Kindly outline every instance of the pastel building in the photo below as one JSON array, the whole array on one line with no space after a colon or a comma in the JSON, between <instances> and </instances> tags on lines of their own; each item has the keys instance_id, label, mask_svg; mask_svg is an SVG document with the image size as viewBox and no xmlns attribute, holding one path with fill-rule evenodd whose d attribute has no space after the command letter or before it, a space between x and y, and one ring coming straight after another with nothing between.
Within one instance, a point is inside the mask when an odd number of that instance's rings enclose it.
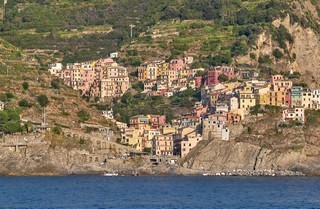
<instances>
[{"instance_id":1,"label":"pastel building","mask_svg":"<svg viewBox=\"0 0 320 209\"><path fill-rule=\"evenodd\" d=\"M313 89L311 90L312 96L312 108L314 109L318 109L316 110L320 109L320 89Z\"/></svg>"},{"instance_id":2,"label":"pastel building","mask_svg":"<svg viewBox=\"0 0 320 209\"><path fill-rule=\"evenodd\" d=\"M212 118L205 118L202 122L202 134L203 140L211 140L215 138L222 139L220 140L228 141L230 138L230 130L228 126L227 126L223 123L224 122L216 121Z\"/></svg>"},{"instance_id":3,"label":"pastel building","mask_svg":"<svg viewBox=\"0 0 320 209\"><path fill-rule=\"evenodd\" d=\"M173 142L173 134L162 134L154 137L153 146L153 153L154 155L165 156L169 156L173 155L173 151L174 147Z\"/></svg>"},{"instance_id":4,"label":"pastel building","mask_svg":"<svg viewBox=\"0 0 320 209\"><path fill-rule=\"evenodd\" d=\"M291 107L301 106L302 104L302 97L303 87L301 86L293 86L291 89L290 95L291 97Z\"/></svg>"},{"instance_id":5,"label":"pastel building","mask_svg":"<svg viewBox=\"0 0 320 209\"><path fill-rule=\"evenodd\" d=\"M286 106L286 92L282 91L270 91L267 95L267 97L266 104L274 106Z\"/></svg>"},{"instance_id":6,"label":"pastel building","mask_svg":"<svg viewBox=\"0 0 320 209\"><path fill-rule=\"evenodd\" d=\"M146 130L144 131L145 139L146 139L143 143L143 148L152 148L153 144L154 138L155 137L159 135L160 135L160 131L157 129L148 129L150 130Z\"/></svg>"},{"instance_id":7,"label":"pastel building","mask_svg":"<svg viewBox=\"0 0 320 209\"><path fill-rule=\"evenodd\" d=\"M229 111L231 112L235 111L239 109L239 99L236 97L234 96L230 98L229 101Z\"/></svg>"},{"instance_id":8,"label":"pastel building","mask_svg":"<svg viewBox=\"0 0 320 209\"><path fill-rule=\"evenodd\" d=\"M206 84L209 85L214 85L220 83L218 79L221 74L222 76L222 74L228 77L228 79L232 79L236 77L235 76L234 68L229 66L218 66L211 69L209 70L206 77Z\"/></svg>"},{"instance_id":9,"label":"pastel building","mask_svg":"<svg viewBox=\"0 0 320 209\"><path fill-rule=\"evenodd\" d=\"M309 109L313 108L313 98L312 91L310 90L306 90L302 92L302 95L301 104L305 109Z\"/></svg>"},{"instance_id":10,"label":"pastel building","mask_svg":"<svg viewBox=\"0 0 320 209\"><path fill-rule=\"evenodd\" d=\"M170 61L169 65L169 69L172 71L177 71L175 72L179 71L182 71L184 67L184 63L182 59L174 59Z\"/></svg>"},{"instance_id":11,"label":"pastel building","mask_svg":"<svg viewBox=\"0 0 320 209\"><path fill-rule=\"evenodd\" d=\"M122 134L122 140L121 138L122 143L127 144L133 147L138 150L142 151L142 148L143 140L141 136L142 136L142 130L137 129L133 128L128 128L124 130L126 131Z\"/></svg>"},{"instance_id":12,"label":"pastel building","mask_svg":"<svg viewBox=\"0 0 320 209\"><path fill-rule=\"evenodd\" d=\"M58 76L59 76L63 68L63 67L62 63L52 63L54 64L50 64L49 67L48 72L53 75Z\"/></svg>"},{"instance_id":13,"label":"pastel building","mask_svg":"<svg viewBox=\"0 0 320 209\"><path fill-rule=\"evenodd\" d=\"M255 106L256 105L256 101L255 96L251 91L241 91L240 94L240 108L244 109L247 113L250 111L250 108Z\"/></svg>"},{"instance_id":14,"label":"pastel building","mask_svg":"<svg viewBox=\"0 0 320 209\"><path fill-rule=\"evenodd\" d=\"M198 143L199 142L202 140L202 136L198 134L199 135L194 136L186 137L181 141L181 157L185 157Z\"/></svg>"},{"instance_id":15,"label":"pastel building","mask_svg":"<svg viewBox=\"0 0 320 209\"><path fill-rule=\"evenodd\" d=\"M297 121L303 123L305 122L305 118L304 109L303 107L296 107L288 109L287 109L283 111L283 117L282 115L283 120L288 121L286 120Z\"/></svg>"}]
</instances>

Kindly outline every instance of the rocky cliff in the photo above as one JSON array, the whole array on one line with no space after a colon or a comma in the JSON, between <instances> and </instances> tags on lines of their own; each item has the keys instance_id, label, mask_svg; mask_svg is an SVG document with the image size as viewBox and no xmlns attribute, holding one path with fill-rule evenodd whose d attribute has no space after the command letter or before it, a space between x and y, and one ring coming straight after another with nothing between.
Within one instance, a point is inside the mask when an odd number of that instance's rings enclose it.
<instances>
[{"instance_id":1,"label":"rocky cliff","mask_svg":"<svg viewBox=\"0 0 320 209\"><path fill-rule=\"evenodd\" d=\"M130 175L133 173L137 173L141 175L151 175L176 174L177 165L170 165L167 163L162 163L156 166L152 165L148 157L141 157L127 158L119 156L119 154L115 154L113 149L105 149L95 150L94 153L91 151L76 149L67 149L59 146L53 147L45 143L36 143L25 146L9 146L1 144L0 149L0 175L38 175L42 176L59 175L74 175L103 174L104 172L111 173L118 173L122 175Z\"/></svg>"},{"instance_id":2,"label":"rocky cliff","mask_svg":"<svg viewBox=\"0 0 320 209\"><path fill-rule=\"evenodd\" d=\"M320 175L320 155L319 136L320 130L317 126L306 127L296 126L291 127L279 128L279 124L276 121L269 118L260 118L245 124L242 132L229 141L222 141L216 138L212 138L206 141L202 141L197 147L192 150L186 158L182 160L181 164L183 167L204 172L209 172L213 173L230 171L238 169L251 171L262 170L285 170L298 171L310 175Z\"/></svg>"}]
</instances>

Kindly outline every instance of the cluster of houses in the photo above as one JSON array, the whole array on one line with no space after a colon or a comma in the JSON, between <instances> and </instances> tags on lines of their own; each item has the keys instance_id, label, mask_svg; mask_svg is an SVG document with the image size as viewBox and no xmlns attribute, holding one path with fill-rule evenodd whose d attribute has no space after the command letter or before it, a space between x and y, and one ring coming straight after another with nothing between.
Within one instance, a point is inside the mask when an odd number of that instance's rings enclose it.
<instances>
[{"instance_id":1,"label":"cluster of houses","mask_svg":"<svg viewBox=\"0 0 320 209\"><path fill-rule=\"evenodd\" d=\"M55 63L50 65L48 71L52 74L58 77L63 80L66 85L73 87L73 89L82 91L82 95L87 95L93 97L105 98L108 97L121 97L131 86L129 79L128 72L126 68L118 65L112 58L107 58L91 62L77 63L68 63L65 67L60 63Z\"/></svg>"},{"instance_id":2,"label":"cluster of houses","mask_svg":"<svg viewBox=\"0 0 320 209\"><path fill-rule=\"evenodd\" d=\"M146 152L151 152L155 155L164 156L180 155L183 156L187 155L190 150L195 147L198 142L202 140L202 136L199 132L200 124L199 118L191 118L187 117L174 121L173 124L167 124L165 115L138 115L130 118L130 122L129 127L123 127L121 134L121 142L128 145L132 146L138 150ZM188 124L191 120L193 124Z\"/></svg>"},{"instance_id":3,"label":"cluster of houses","mask_svg":"<svg viewBox=\"0 0 320 209\"><path fill-rule=\"evenodd\" d=\"M207 73L205 77L202 75L205 70L202 68L195 69L190 67L193 62L193 57L189 56L182 59L174 59L169 62L162 61L162 60L144 63L140 65L137 69L138 77L138 81L143 82L144 86L144 90L142 93L155 96L163 96L170 97L175 93L183 91L188 88L192 88L194 89L199 88L205 83L208 85L213 85L219 83L219 79L218 79L221 74L225 75L229 79L233 79L236 75L233 67L225 66L220 66L211 68Z\"/></svg>"},{"instance_id":4,"label":"cluster of houses","mask_svg":"<svg viewBox=\"0 0 320 209\"><path fill-rule=\"evenodd\" d=\"M202 78L201 91L201 101L196 103L190 113L182 115L170 124L166 123L165 116L161 115L140 115L131 117L129 127L123 126L121 138L121 142L132 146L141 151L151 151L155 155L179 155L183 157L187 155L191 149L195 147L199 141L215 138L226 141L230 140L230 127L239 123L252 113L253 109L258 105L265 106L274 106L281 107L282 113L282 117L279 121L284 123L292 121L302 124L306 121L304 113L305 109L319 109L320 99L320 89L305 89L300 86L294 86L291 80L287 80L281 75L272 75L269 81L261 81L253 79L242 82L229 82L221 83L216 78L218 74L225 74L232 79L236 75L232 67L223 66L223 67L214 68L210 71Z\"/></svg>"},{"instance_id":5,"label":"cluster of houses","mask_svg":"<svg viewBox=\"0 0 320 209\"><path fill-rule=\"evenodd\" d=\"M169 62L161 61L154 61L141 64L137 69L137 80L144 83L144 94L156 96L165 96L169 97L188 88L201 89L201 101L196 103L190 113L182 115L168 124L164 115L141 115L130 117L130 124L115 122L121 131L121 143L129 145L140 151L151 152L155 155L167 156L174 155L186 156L199 141L217 138L226 141L230 140L230 127L238 124L253 112L254 108L258 106L274 106L281 107L282 113L281 122L293 121L303 124L305 120L304 109L320 109L320 89L306 89L301 86L295 86L292 81L286 79L281 75L272 75L268 81L257 80L258 73L254 71L236 70L231 66L221 66L211 67L207 72L203 69L192 69L190 64L194 61L192 57L186 57L182 59L174 59ZM120 97L131 87L127 69L118 65L111 57L93 62L68 64L65 68L59 63L51 65L49 71L63 80L65 84L69 85L85 94L92 96L107 97ZM107 118L113 120L113 110L102 113ZM240 77L244 82L236 81ZM221 77L228 81L222 82Z\"/></svg>"}]
</instances>

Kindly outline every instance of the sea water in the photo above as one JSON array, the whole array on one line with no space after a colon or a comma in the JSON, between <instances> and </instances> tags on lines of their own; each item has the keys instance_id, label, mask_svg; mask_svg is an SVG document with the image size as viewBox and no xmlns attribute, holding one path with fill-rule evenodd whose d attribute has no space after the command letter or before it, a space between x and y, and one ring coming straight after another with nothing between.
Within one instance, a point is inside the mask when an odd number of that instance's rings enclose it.
<instances>
[{"instance_id":1,"label":"sea water","mask_svg":"<svg viewBox=\"0 0 320 209\"><path fill-rule=\"evenodd\" d=\"M320 178L316 177L223 177L201 176L186 177L180 176L163 176L159 177L145 176L132 177L130 176L107 177L101 176L65 176L61 177L0 177L0 208L21 209L41 208L42 209L50 208L55 209L70 208L79 209L128 208L132 209L139 208L168 208L172 209L177 208L188 208L192 209L197 208L256 208L260 209L279 208L320 208Z\"/></svg>"}]
</instances>

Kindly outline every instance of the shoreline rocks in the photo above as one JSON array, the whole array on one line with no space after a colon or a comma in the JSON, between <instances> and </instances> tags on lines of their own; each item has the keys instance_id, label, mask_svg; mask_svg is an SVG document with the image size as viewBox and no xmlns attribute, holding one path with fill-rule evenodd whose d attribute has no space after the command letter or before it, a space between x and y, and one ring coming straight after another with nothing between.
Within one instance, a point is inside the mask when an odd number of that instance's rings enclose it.
<instances>
[{"instance_id":1,"label":"shoreline rocks","mask_svg":"<svg viewBox=\"0 0 320 209\"><path fill-rule=\"evenodd\" d=\"M203 176L306 176L304 173L296 171L284 170L277 171L273 170L254 170L256 171L250 170L244 170L239 169L235 170L222 172L210 173L203 173Z\"/></svg>"}]
</instances>

